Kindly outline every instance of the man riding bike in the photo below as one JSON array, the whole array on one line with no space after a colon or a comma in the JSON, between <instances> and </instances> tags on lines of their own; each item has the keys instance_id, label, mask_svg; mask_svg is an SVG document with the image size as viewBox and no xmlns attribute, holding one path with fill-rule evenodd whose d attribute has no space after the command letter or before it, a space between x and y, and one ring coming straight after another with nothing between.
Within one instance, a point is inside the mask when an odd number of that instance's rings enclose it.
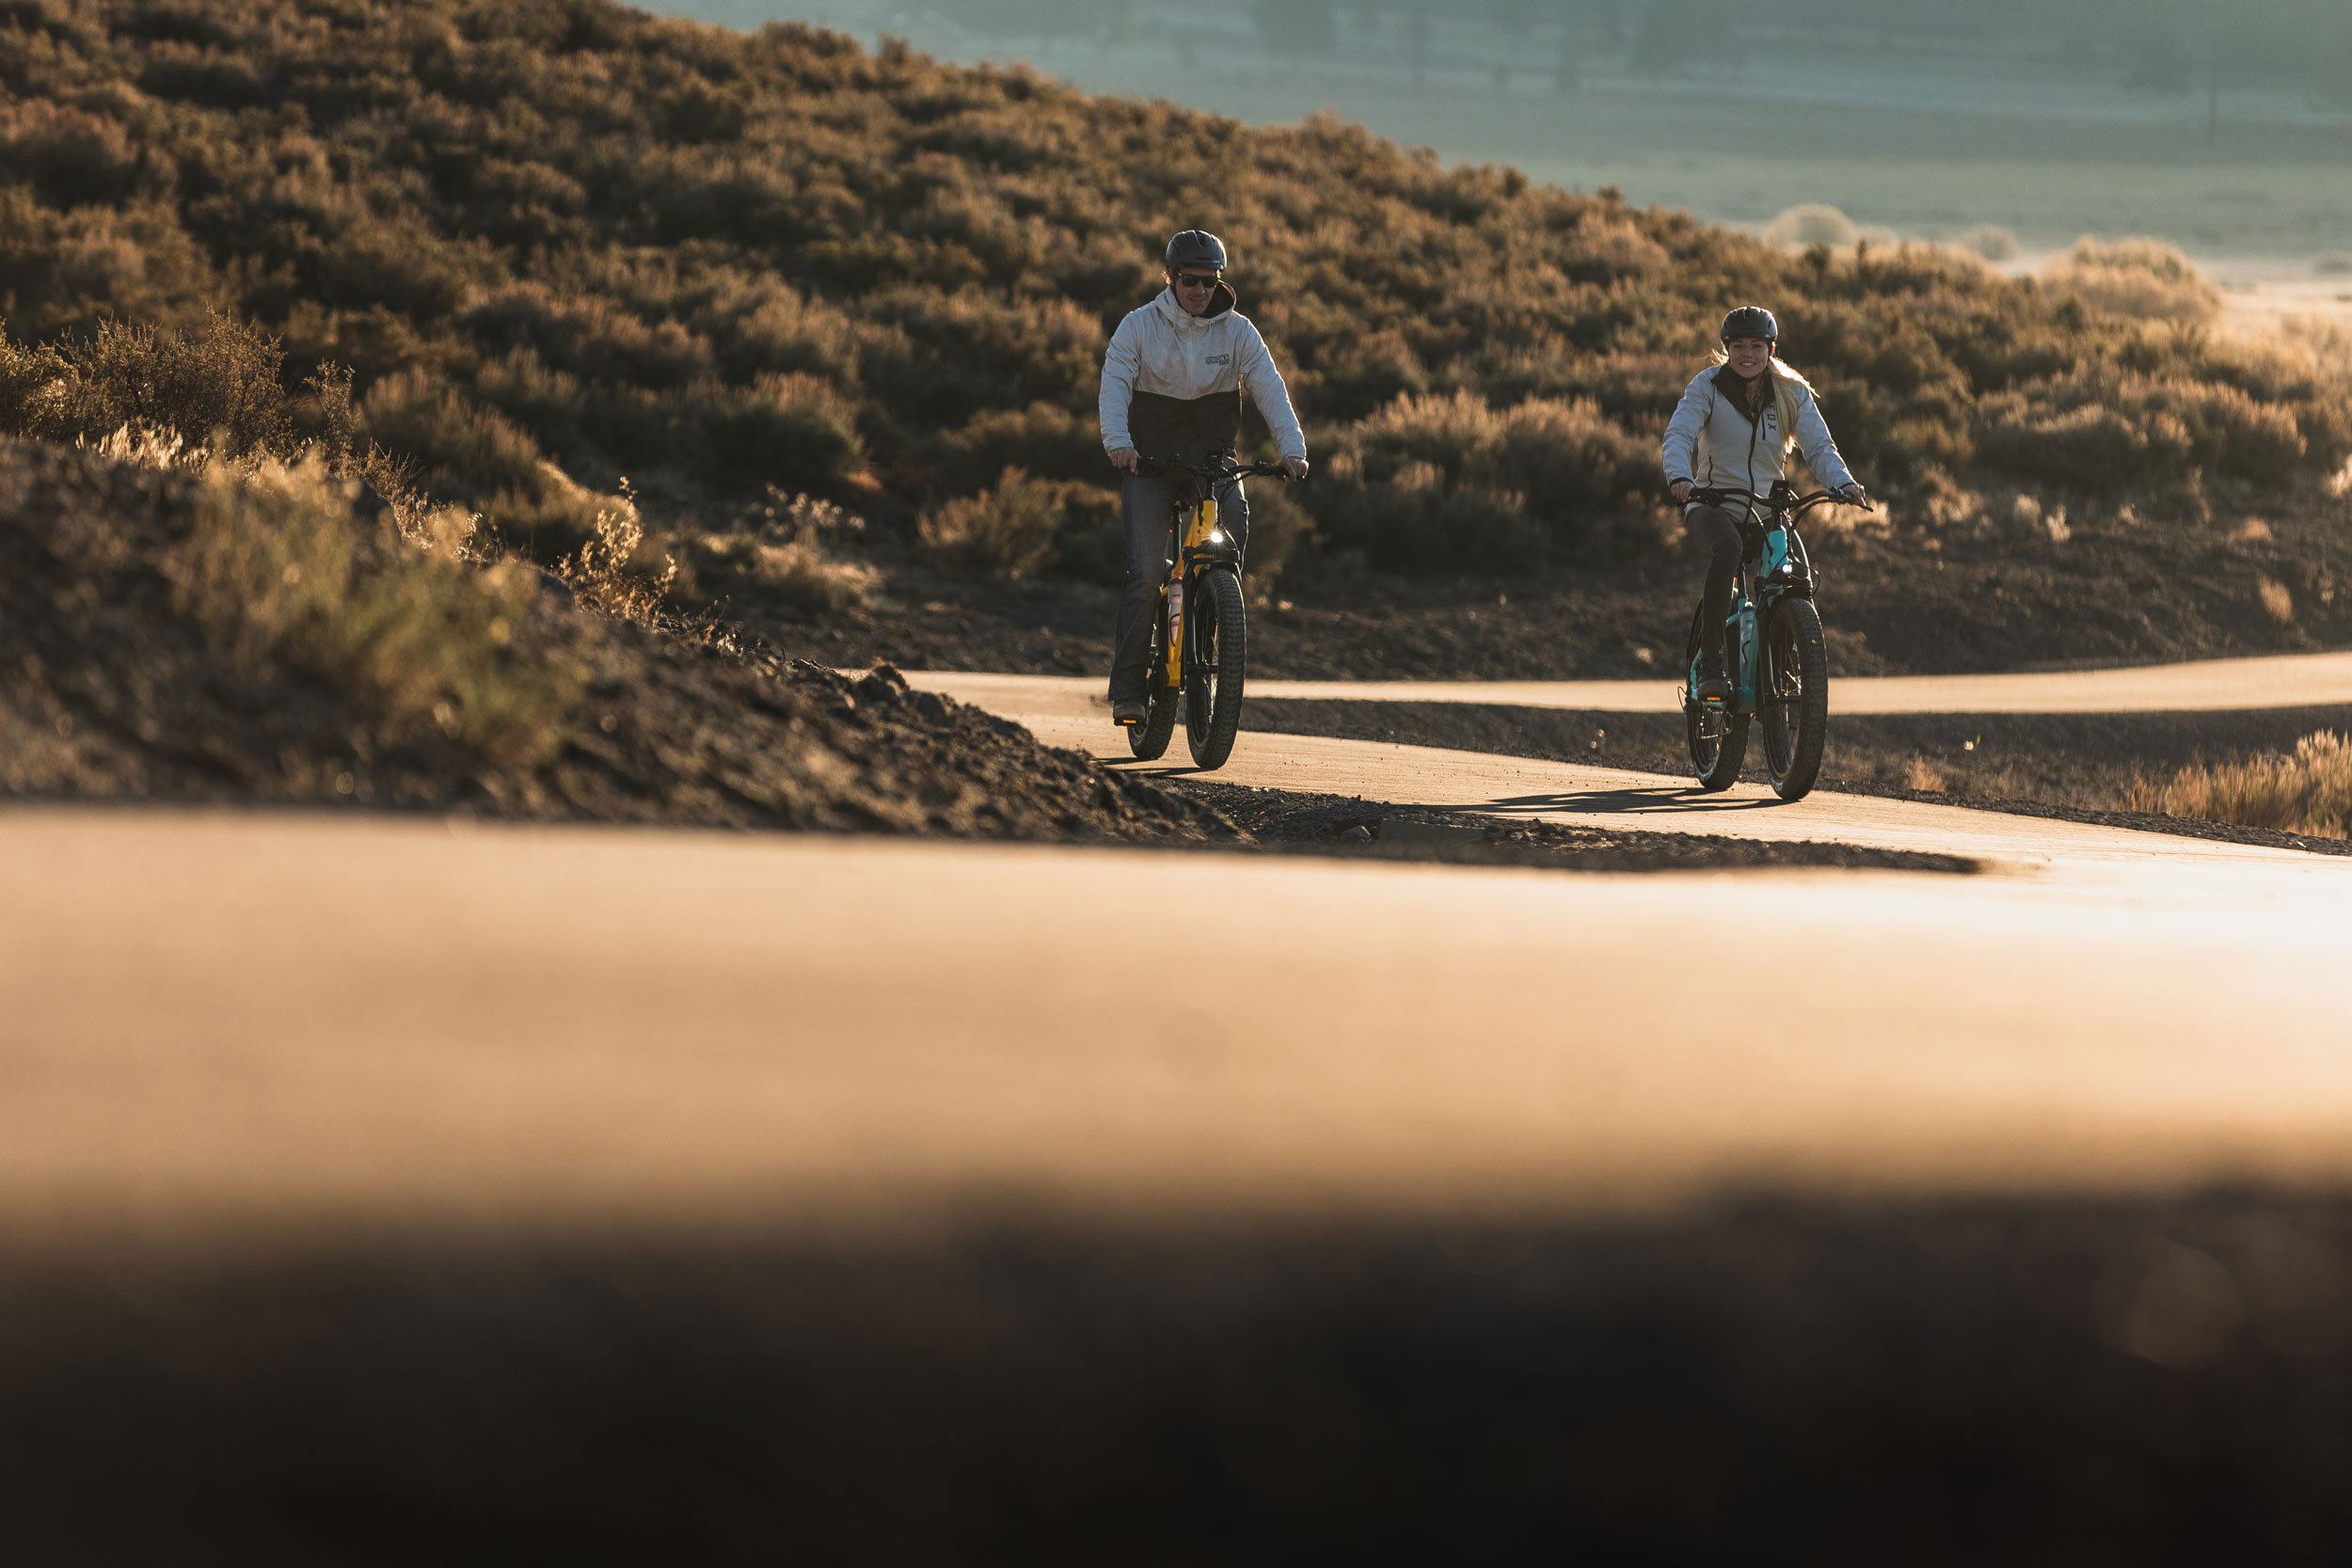
<instances>
[{"instance_id":1,"label":"man riding bike","mask_svg":"<svg viewBox=\"0 0 2352 1568\"><path fill-rule=\"evenodd\" d=\"M1237 297L1223 277L1229 261L1221 240L1197 229L1173 235L1163 253L1168 285L1154 299L1126 315L1109 341L1101 376L1099 409L1103 443L1112 464L1123 472L1121 509L1126 536L1127 577L1118 603L1110 694L1114 721L1122 725L1145 722L1150 637L1132 635L1171 565L1166 555L1176 480L1137 473L1140 455L1197 461L1232 453L1238 437L1243 392L1251 396L1276 439L1286 475L1295 481L1309 471L1304 437L1281 377L1255 326L1233 309ZM1239 480L1231 480L1216 493L1218 522L1238 547L1246 546L1246 518Z\"/></svg>"},{"instance_id":2,"label":"man riding bike","mask_svg":"<svg viewBox=\"0 0 2352 1568\"><path fill-rule=\"evenodd\" d=\"M1725 665L1725 624L1741 557L1739 509L1691 502L1693 487L1740 489L1762 498L1785 476L1789 447L1798 446L1815 475L1856 506L1867 506L1867 493L1848 469L1827 427L1809 382L1777 359L1779 329L1772 312L1752 305L1732 310L1722 323L1719 363L1689 383L1661 441L1664 470L1674 500L1684 507L1687 535L1709 554L1701 609L1702 660L1694 695L1702 702L1726 702L1732 690Z\"/></svg>"}]
</instances>

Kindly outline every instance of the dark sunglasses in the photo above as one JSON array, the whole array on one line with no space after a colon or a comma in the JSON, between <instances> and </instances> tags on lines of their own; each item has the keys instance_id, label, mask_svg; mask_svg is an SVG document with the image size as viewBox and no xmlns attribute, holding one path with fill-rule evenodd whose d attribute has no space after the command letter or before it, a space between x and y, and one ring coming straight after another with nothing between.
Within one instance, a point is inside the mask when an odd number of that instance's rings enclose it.
<instances>
[{"instance_id":1,"label":"dark sunglasses","mask_svg":"<svg viewBox=\"0 0 2352 1568\"><path fill-rule=\"evenodd\" d=\"M1173 280L1180 287L1195 289L1211 289L1220 280L1217 275L1201 275L1187 273L1179 273Z\"/></svg>"}]
</instances>

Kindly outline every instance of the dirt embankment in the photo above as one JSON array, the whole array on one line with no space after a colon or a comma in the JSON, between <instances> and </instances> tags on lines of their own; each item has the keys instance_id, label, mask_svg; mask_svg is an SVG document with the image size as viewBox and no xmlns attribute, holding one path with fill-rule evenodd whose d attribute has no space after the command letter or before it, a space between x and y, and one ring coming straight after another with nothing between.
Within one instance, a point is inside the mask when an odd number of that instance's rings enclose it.
<instances>
[{"instance_id":1,"label":"dirt embankment","mask_svg":"<svg viewBox=\"0 0 2352 1568\"><path fill-rule=\"evenodd\" d=\"M278 496L264 483L210 479L29 442L0 447L0 795L40 799L397 807L515 818L946 833L1011 839L1233 840L1233 827L1199 802L1039 743L1020 727L876 673L855 680L757 648L656 632L591 611L545 574L433 562L315 475Z\"/></svg>"}]
</instances>

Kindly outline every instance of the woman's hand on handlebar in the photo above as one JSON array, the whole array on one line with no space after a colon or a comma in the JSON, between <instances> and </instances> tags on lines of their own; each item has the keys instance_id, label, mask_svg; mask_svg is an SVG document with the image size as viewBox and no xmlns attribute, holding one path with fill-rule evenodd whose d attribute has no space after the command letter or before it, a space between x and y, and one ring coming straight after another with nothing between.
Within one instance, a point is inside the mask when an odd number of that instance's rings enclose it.
<instances>
[{"instance_id":1,"label":"woman's hand on handlebar","mask_svg":"<svg viewBox=\"0 0 2352 1568\"><path fill-rule=\"evenodd\" d=\"M1115 468L1132 474L1136 472L1139 459L1137 451L1132 448L1120 448L1108 451L1109 460Z\"/></svg>"},{"instance_id":2,"label":"woman's hand on handlebar","mask_svg":"<svg viewBox=\"0 0 2352 1568\"><path fill-rule=\"evenodd\" d=\"M1842 487L1840 493L1850 504L1867 511L1871 508L1871 503L1866 488L1858 482L1852 482Z\"/></svg>"},{"instance_id":3,"label":"woman's hand on handlebar","mask_svg":"<svg viewBox=\"0 0 2352 1568\"><path fill-rule=\"evenodd\" d=\"M1282 459L1281 465L1285 478L1291 482L1303 481L1309 471L1309 462L1303 457Z\"/></svg>"},{"instance_id":4,"label":"woman's hand on handlebar","mask_svg":"<svg viewBox=\"0 0 2352 1568\"><path fill-rule=\"evenodd\" d=\"M1691 498L1693 487L1689 480L1675 480L1670 486L1670 494L1677 505L1687 504Z\"/></svg>"}]
</instances>

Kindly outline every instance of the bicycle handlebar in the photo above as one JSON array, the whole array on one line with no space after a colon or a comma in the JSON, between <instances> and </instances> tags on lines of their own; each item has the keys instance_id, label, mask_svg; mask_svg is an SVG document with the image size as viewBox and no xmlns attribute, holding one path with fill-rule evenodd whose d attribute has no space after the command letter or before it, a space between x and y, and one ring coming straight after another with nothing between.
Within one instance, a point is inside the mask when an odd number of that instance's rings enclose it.
<instances>
[{"instance_id":1,"label":"bicycle handlebar","mask_svg":"<svg viewBox=\"0 0 2352 1568\"><path fill-rule=\"evenodd\" d=\"M1140 477L1156 477L1177 470L1207 481L1250 477L1288 477L1280 462L1241 464L1229 457L1216 462L1197 464L1171 457L1138 456L1135 471Z\"/></svg>"},{"instance_id":2,"label":"bicycle handlebar","mask_svg":"<svg viewBox=\"0 0 2352 1568\"><path fill-rule=\"evenodd\" d=\"M1734 499L1747 503L1752 512L1785 510L1792 516L1801 516L1822 504L1835 503L1848 505L1858 505L1839 491L1823 490L1803 497L1796 497L1776 504L1771 498L1757 496L1742 489L1693 486L1690 493L1692 499L1716 503ZM1860 503L1862 511L1876 511L1875 504Z\"/></svg>"}]
</instances>

